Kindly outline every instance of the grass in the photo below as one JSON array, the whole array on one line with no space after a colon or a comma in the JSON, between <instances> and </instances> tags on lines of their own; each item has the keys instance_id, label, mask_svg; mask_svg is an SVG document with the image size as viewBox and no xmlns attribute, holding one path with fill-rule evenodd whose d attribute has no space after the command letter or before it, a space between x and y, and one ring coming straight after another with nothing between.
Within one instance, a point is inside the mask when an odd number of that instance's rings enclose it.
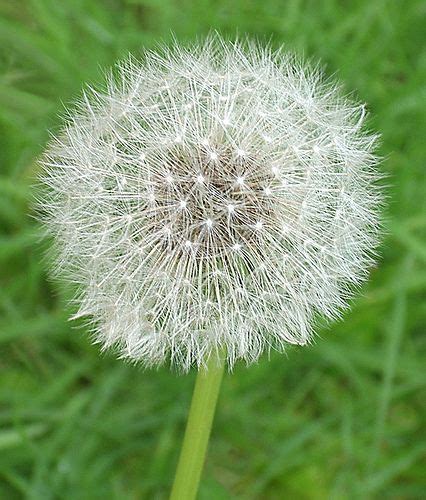
<instances>
[{"instance_id":1,"label":"grass","mask_svg":"<svg viewBox=\"0 0 426 500\"><path fill-rule=\"evenodd\" d=\"M249 32L324 62L328 74L335 74L370 107L370 127L382 133L383 170L389 175L387 233L381 248L381 261L344 321L321 329L315 346L289 350L287 357L274 355L249 369L242 365L225 378L200 495L200 499L337 499L368 498L421 499L426 495L422 458L425 454L425 379L424 375L426 307L426 229L424 156L426 56L424 34L426 7L422 1L264 0L260 2L241 0L125 0L87 1L25 0L17 2L0 1L0 461L0 498L61 499L166 499L172 480L195 375L177 376L165 369L147 372L115 360L113 355L100 355L83 330L67 321L67 287L48 282L36 225L27 212L37 159L48 138L48 130L56 130L61 120L57 115L79 92L84 81L95 83L102 79L102 70L129 51L137 54L142 47L153 47L161 37L169 41L172 29L180 40L188 40L215 27L228 34Z\"/></svg>"}]
</instances>

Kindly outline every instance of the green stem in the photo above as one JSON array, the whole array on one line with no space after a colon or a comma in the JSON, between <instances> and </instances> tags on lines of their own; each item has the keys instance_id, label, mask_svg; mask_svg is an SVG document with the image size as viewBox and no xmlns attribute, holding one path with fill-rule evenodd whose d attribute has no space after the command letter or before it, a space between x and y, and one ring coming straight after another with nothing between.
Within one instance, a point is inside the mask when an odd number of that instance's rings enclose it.
<instances>
[{"instance_id":1,"label":"green stem","mask_svg":"<svg viewBox=\"0 0 426 500\"><path fill-rule=\"evenodd\" d=\"M220 387L223 376L224 368L223 356L219 359L215 356L211 356L206 367L199 370L197 376L190 409L180 456L171 493L170 500L192 500L196 498L197 493L204 462Z\"/></svg>"}]
</instances>

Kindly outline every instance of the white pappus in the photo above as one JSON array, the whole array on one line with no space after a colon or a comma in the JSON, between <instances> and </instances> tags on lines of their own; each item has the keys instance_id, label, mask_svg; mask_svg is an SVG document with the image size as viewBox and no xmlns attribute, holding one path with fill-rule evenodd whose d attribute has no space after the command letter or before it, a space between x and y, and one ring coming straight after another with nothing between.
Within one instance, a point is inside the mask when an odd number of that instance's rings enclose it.
<instances>
[{"instance_id":1,"label":"white pappus","mask_svg":"<svg viewBox=\"0 0 426 500\"><path fill-rule=\"evenodd\" d=\"M168 362L185 371L223 350L230 368L239 358L253 363L265 349L283 349L287 343L304 345L312 339L316 316L335 318L345 306L355 286L364 279L373 260L379 229L380 192L374 150L377 137L362 131L365 108L344 97L339 86L324 79L321 71L280 50L276 52L253 41L226 42L218 34L187 48L179 46L145 53L140 62L131 58L118 64L104 91L86 91L61 133L52 140L43 159L42 192L38 197L40 216L54 241L55 273L77 284L78 316L90 317L95 339L105 348L116 347L121 356L150 366Z\"/></svg>"}]
</instances>

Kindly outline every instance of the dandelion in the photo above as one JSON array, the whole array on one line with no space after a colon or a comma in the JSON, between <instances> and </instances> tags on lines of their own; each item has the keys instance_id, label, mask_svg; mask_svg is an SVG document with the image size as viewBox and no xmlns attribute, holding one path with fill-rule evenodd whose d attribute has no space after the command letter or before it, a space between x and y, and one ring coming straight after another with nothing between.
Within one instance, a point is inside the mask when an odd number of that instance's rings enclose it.
<instances>
[{"instance_id":1,"label":"dandelion","mask_svg":"<svg viewBox=\"0 0 426 500\"><path fill-rule=\"evenodd\" d=\"M55 273L72 281L78 287L78 315L91 319L95 340L105 348L115 347L122 357L150 366L168 362L184 371L222 357L231 369L238 359L251 364L272 347L281 350L288 344L306 345L312 340L316 317L336 318L346 306L355 287L365 278L372 263L379 228L378 215L380 196L374 151L376 137L361 130L366 108L345 98L338 85L324 79L321 71L280 50L274 52L253 42L225 42L217 35L186 49L179 46L145 54L142 63L131 59L119 64L116 72L109 77L106 91L87 91L61 134L52 141L45 156L42 180L47 188L39 201L46 229L55 241Z\"/></svg>"}]
</instances>

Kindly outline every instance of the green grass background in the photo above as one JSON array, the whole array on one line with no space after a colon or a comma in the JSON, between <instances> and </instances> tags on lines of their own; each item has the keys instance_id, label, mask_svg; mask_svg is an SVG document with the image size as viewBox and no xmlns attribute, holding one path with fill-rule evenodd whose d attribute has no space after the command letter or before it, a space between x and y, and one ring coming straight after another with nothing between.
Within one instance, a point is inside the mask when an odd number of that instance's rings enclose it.
<instances>
[{"instance_id":1,"label":"green grass background","mask_svg":"<svg viewBox=\"0 0 426 500\"><path fill-rule=\"evenodd\" d=\"M218 27L224 34L247 33L262 37L324 63L328 74L336 74L350 92L369 104L369 126L383 135L379 153L386 158L381 168L388 174L387 233L382 244L380 262L342 322L321 329L314 347L288 349L287 356L275 354L248 369L241 365L225 377L199 499L415 499L426 498L425 469L425 379L424 375L426 306L425 105L426 58L424 33L426 6L422 1L264 0L87 0L0 0L0 499L166 499L172 480L195 375L179 376L166 369L144 371L115 360L112 354L100 355L84 331L67 322L66 288L48 282L37 225L28 214L37 158L48 140L48 132L61 124L58 115L78 94L84 82L100 82L103 70L129 51L137 55L143 47L154 47L160 38L170 39L172 30L184 42Z\"/></svg>"}]
</instances>

